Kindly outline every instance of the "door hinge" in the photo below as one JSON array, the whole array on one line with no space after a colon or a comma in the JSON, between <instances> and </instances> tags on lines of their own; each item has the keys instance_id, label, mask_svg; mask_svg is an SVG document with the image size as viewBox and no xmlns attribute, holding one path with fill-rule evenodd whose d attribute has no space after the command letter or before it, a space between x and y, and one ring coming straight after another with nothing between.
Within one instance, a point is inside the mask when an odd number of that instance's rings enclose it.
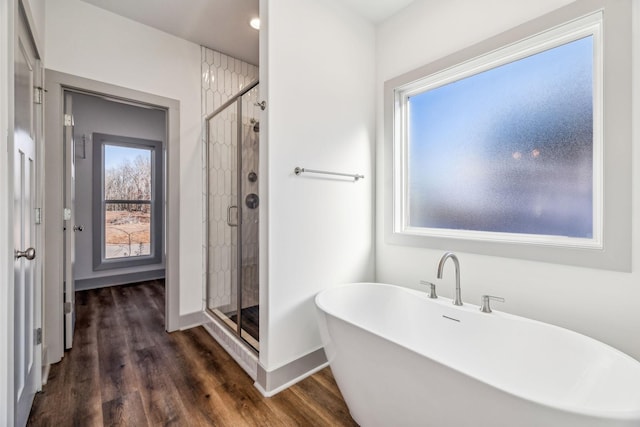
<instances>
[{"instance_id":1,"label":"door hinge","mask_svg":"<svg viewBox=\"0 0 640 427\"><path fill-rule=\"evenodd\" d=\"M35 208L35 224L41 224L42 222L42 209L40 208Z\"/></svg>"},{"instance_id":2,"label":"door hinge","mask_svg":"<svg viewBox=\"0 0 640 427\"><path fill-rule=\"evenodd\" d=\"M42 343L42 328L37 328L35 331L35 344L38 345Z\"/></svg>"},{"instance_id":3,"label":"door hinge","mask_svg":"<svg viewBox=\"0 0 640 427\"><path fill-rule=\"evenodd\" d=\"M72 302L65 302L64 305L64 310L65 314L69 314L72 313Z\"/></svg>"},{"instance_id":4,"label":"door hinge","mask_svg":"<svg viewBox=\"0 0 640 427\"><path fill-rule=\"evenodd\" d=\"M64 114L64 126L73 126L74 124L73 116L70 114Z\"/></svg>"},{"instance_id":5,"label":"door hinge","mask_svg":"<svg viewBox=\"0 0 640 427\"><path fill-rule=\"evenodd\" d=\"M43 103L44 89L41 87L34 87L34 103L37 104L41 104Z\"/></svg>"}]
</instances>

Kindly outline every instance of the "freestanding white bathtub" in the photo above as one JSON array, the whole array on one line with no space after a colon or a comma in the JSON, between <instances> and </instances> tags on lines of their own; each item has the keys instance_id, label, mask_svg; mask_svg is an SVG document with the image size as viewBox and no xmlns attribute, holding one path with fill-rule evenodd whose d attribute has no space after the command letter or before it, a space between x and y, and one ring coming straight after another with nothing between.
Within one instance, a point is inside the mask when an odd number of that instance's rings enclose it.
<instances>
[{"instance_id":1,"label":"freestanding white bathtub","mask_svg":"<svg viewBox=\"0 0 640 427\"><path fill-rule=\"evenodd\" d=\"M355 421L364 427L377 426L432 426L579 427L640 426L640 362L602 343L577 333L547 324L500 312L482 313L476 305L453 306L448 298L428 299L425 293L391 285L363 283L342 286L320 292L315 299L320 315L320 327L332 371Z\"/></svg>"}]
</instances>

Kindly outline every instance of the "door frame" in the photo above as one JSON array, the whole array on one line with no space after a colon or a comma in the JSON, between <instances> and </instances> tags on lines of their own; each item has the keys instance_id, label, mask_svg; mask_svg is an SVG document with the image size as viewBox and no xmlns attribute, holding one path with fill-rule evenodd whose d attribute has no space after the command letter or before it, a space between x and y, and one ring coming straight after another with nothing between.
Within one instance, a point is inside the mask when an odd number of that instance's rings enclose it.
<instances>
[{"instance_id":1,"label":"door frame","mask_svg":"<svg viewBox=\"0 0 640 427\"><path fill-rule=\"evenodd\" d=\"M0 394L0 425L13 425L13 344L10 332L13 328L13 270L9 261L13 243L8 230L14 226L11 222L9 209L10 193L9 176L14 173L9 168L9 155L8 151L9 135L13 135L13 108L9 108L13 101L13 83L13 77L9 71L9 65L13 60L13 1L1 1L0 6L0 135L4 135L0 140L0 172L0 194L5 208L0 208L0 325L7 325L0 328Z\"/></svg>"},{"instance_id":2,"label":"door frame","mask_svg":"<svg viewBox=\"0 0 640 427\"><path fill-rule=\"evenodd\" d=\"M47 92L45 99L45 136L48 147L58 147L58 149L49 149L46 154L46 182L45 205L47 213L47 225L45 239L45 249L49 255L45 261L45 275L47 283L43 297L45 311L44 322L49 328L45 333L43 339L47 349L45 364L57 363L64 354L63 301L63 214L64 171L63 164L63 110L64 92L68 90L106 97L110 99L162 108L167 111L167 142L165 148L165 198L164 202L165 258L166 277L165 282L165 329L169 332L180 329L179 308L179 185L180 181L179 120L179 101L164 97L47 69L45 69L45 85Z\"/></svg>"},{"instance_id":3,"label":"door frame","mask_svg":"<svg viewBox=\"0 0 640 427\"><path fill-rule=\"evenodd\" d=\"M14 369L14 290L15 286L13 273L14 251L14 242L12 238L13 216L13 170L14 106L14 40L18 15L24 13L29 33L32 38L38 58L42 58L43 54L42 40L38 36L33 13L28 2L21 0L0 1L0 136L0 177L0 198L4 200L0 209L0 326L0 392L0 425L12 426L15 422ZM35 203L44 214L44 198L43 194L44 172L43 104L37 113L36 119L36 186ZM44 277L42 273L44 253L44 221L36 229L35 240L38 252L34 269L36 284L40 289L41 296ZM37 84L42 87L42 61L37 59ZM41 389L41 371L38 371L37 390ZM36 310L42 311L42 299L39 305ZM40 321L42 327L43 317Z\"/></svg>"},{"instance_id":4,"label":"door frame","mask_svg":"<svg viewBox=\"0 0 640 427\"><path fill-rule=\"evenodd\" d=\"M12 223L10 201L12 187L9 182L14 170L9 159L8 144L12 144L13 132L13 87L14 77L9 64L13 64L13 39L14 29L13 20L15 5L13 1L0 1L0 132L2 143L0 149L0 193L4 207L0 209L0 325L6 325L0 328L0 384L4 384L0 388L0 425L13 425L14 400L13 351L13 330L14 322L13 301L14 297L13 292L14 281L12 265L10 261L13 247L13 241L10 237L9 231Z\"/></svg>"}]
</instances>

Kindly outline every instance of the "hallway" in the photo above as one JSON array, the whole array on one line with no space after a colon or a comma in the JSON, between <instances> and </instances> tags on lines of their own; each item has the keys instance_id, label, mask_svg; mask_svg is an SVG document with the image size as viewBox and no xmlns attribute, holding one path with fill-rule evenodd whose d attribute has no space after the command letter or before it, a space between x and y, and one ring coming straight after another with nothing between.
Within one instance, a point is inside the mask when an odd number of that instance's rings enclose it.
<instances>
[{"instance_id":1,"label":"hallway","mask_svg":"<svg viewBox=\"0 0 640 427\"><path fill-rule=\"evenodd\" d=\"M164 284L161 280L136 284L76 292L77 317L73 349L66 353L62 362L52 366L48 382L36 396L29 420L28 426L141 426L150 425L203 426L355 426L330 372L327 368L271 398L263 398L247 375L202 327L167 334L164 330Z\"/></svg>"}]
</instances>

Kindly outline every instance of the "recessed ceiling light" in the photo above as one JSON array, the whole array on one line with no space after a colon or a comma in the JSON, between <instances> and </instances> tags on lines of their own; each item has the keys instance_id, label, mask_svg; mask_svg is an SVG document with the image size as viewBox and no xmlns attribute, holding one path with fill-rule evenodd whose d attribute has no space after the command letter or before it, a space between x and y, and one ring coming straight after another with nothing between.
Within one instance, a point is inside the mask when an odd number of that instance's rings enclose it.
<instances>
[{"instance_id":1,"label":"recessed ceiling light","mask_svg":"<svg viewBox=\"0 0 640 427\"><path fill-rule=\"evenodd\" d=\"M258 30L260 29L260 19L258 18L252 18L250 22L250 26L255 29Z\"/></svg>"}]
</instances>

